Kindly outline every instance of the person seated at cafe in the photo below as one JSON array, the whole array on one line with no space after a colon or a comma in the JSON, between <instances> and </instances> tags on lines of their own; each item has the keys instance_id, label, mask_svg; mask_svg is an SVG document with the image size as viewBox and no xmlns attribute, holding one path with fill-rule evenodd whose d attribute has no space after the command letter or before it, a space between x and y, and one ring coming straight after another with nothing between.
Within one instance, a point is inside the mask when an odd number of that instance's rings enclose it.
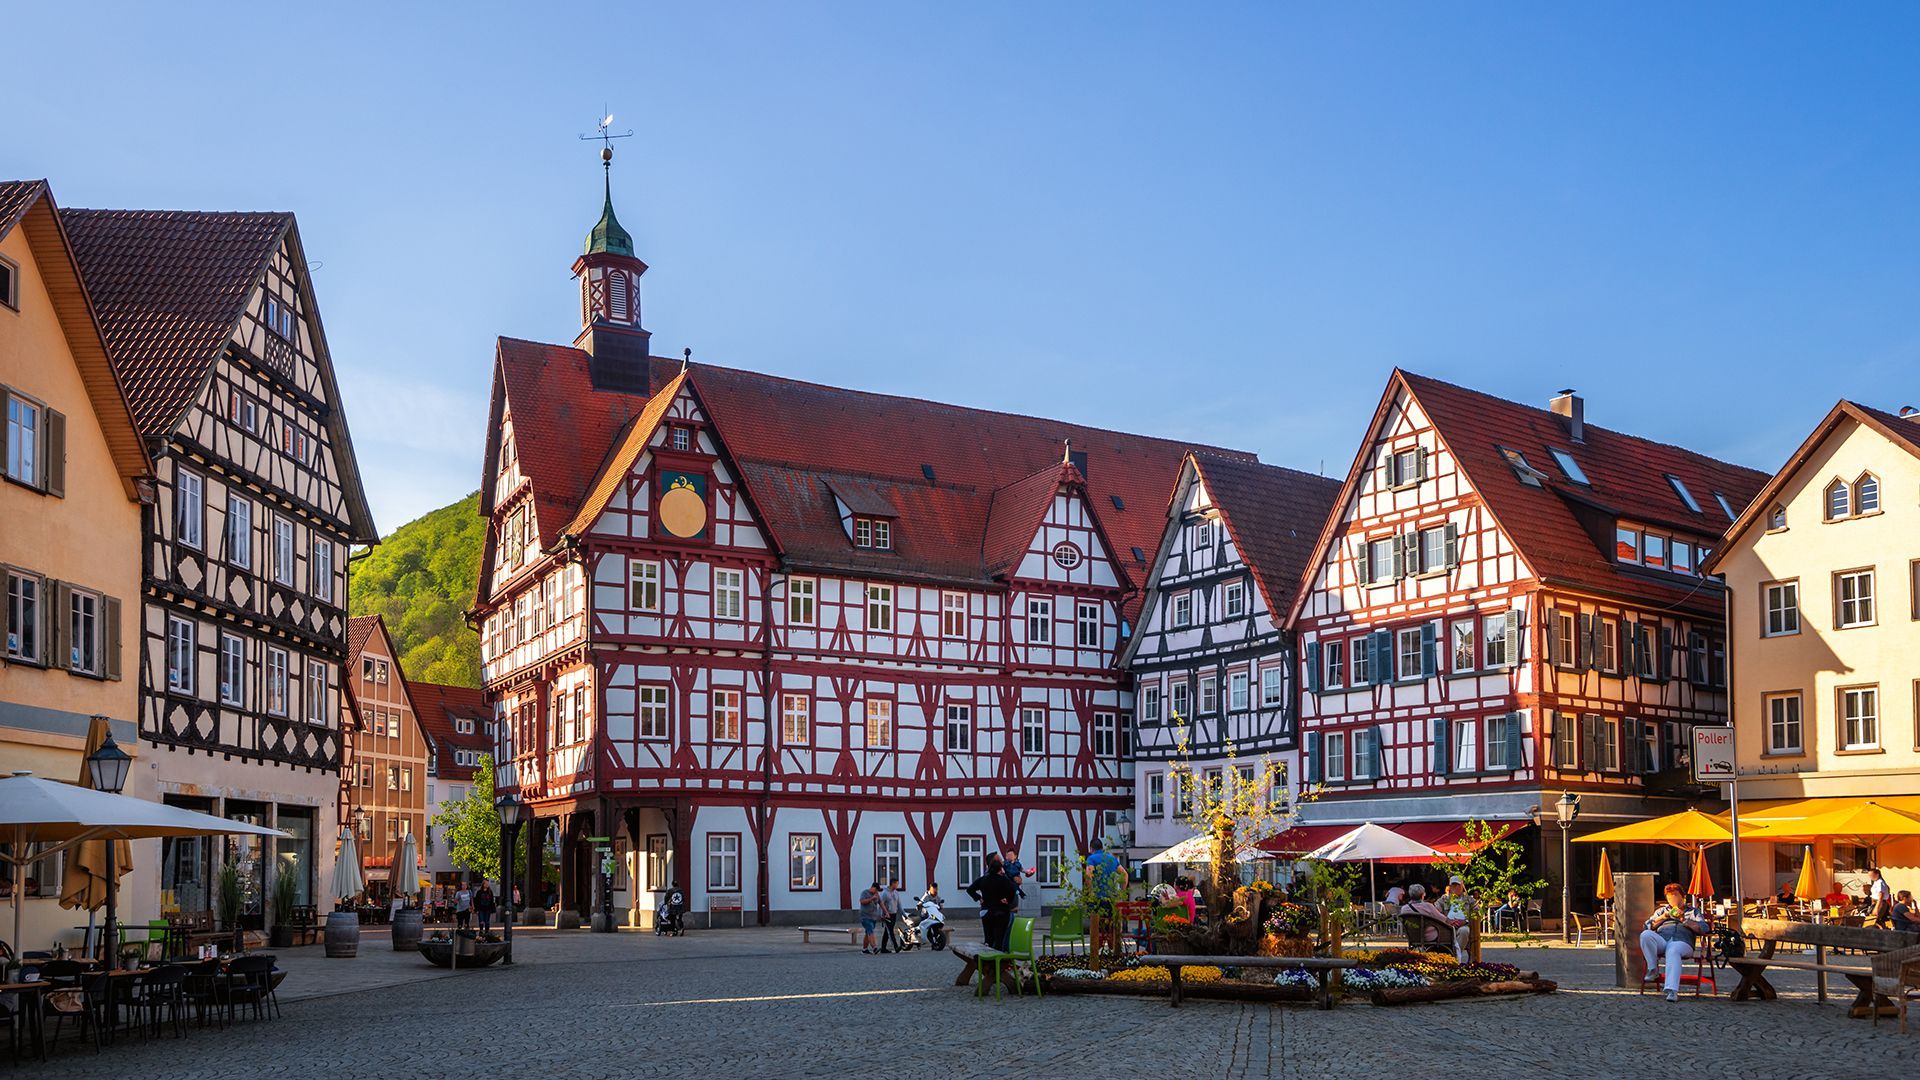
<instances>
[{"instance_id":1,"label":"person seated at cafe","mask_svg":"<svg viewBox=\"0 0 1920 1080\"><path fill-rule=\"evenodd\" d=\"M1781 884L1775 899L1780 905L1791 905L1796 902L1795 889L1795 882L1788 881Z\"/></svg>"},{"instance_id":2,"label":"person seated at cafe","mask_svg":"<svg viewBox=\"0 0 1920 1080\"><path fill-rule=\"evenodd\" d=\"M1505 922L1510 921L1519 926L1525 926L1525 903L1518 891L1510 888L1503 904L1492 912L1493 925L1496 929L1502 926Z\"/></svg>"},{"instance_id":3,"label":"person seated at cafe","mask_svg":"<svg viewBox=\"0 0 1920 1080\"><path fill-rule=\"evenodd\" d=\"M1406 890L1397 884L1387 890L1384 898L1384 902L1397 908L1403 905L1406 899Z\"/></svg>"},{"instance_id":4,"label":"person seated at cafe","mask_svg":"<svg viewBox=\"0 0 1920 1080\"><path fill-rule=\"evenodd\" d=\"M1845 891L1841 883L1836 881L1832 883L1829 893L1824 898L1825 907L1832 913L1837 914L1843 913L1851 903L1851 899Z\"/></svg>"},{"instance_id":5,"label":"person seated at cafe","mask_svg":"<svg viewBox=\"0 0 1920 1080\"><path fill-rule=\"evenodd\" d=\"M1640 937L1647 981L1653 979L1663 956L1665 961L1664 984L1665 999L1669 1002L1678 1001L1678 989L1684 960L1693 956L1697 937L1707 930L1699 915L1687 907L1684 887L1677 883L1669 883L1664 890L1664 901L1647 921Z\"/></svg>"},{"instance_id":6,"label":"person seated at cafe","mask_svg":"<svg viewBox=\"0 0 1920 1080\"><path fill-rule=\"evenodd\" d=\"M1427 900L1425 886L1416 882L1408 890L1408 901L1400 910L1402 915L1413 915L1422 916L1422 940L1432 943L1446 943L1448 931L1441 928L1449 928L1451 935L1451 943L1457 958L1464 962L1466 955L1466 943L1471 931L1470 926L1463 921L1456 922L1448 913Z\"/></svg>"},{"instance_id":7,"label":"person seated at cafe","mask_svg":"<svg viewBox=\"0 0 1920 1080\"><path fill-rule=\"evenodd\" d=\"M1916 906L1913 894L1910 890L1898 890L1892 909L1891 920L1891 928L1898 931L1920 932L1920 906Z\"/></svg>"}]
</instances>

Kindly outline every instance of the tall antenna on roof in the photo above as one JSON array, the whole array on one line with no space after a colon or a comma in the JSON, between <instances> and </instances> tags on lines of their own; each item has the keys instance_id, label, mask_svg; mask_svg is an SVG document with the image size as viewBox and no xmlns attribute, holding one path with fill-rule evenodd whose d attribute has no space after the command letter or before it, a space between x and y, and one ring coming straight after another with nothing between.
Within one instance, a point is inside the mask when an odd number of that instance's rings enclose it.
<instances>
[{"instance_id":1,"label":"tall antenna on roof","mask_svg":"<svg viewBox=\"0 0 1920 1080\"><path fill-rule=\"evenodd\" d=\"M683 374L687 371L690 365L692 349L689 347L683 349L683 362L681 370Z\"/></svg>"},{"instance_id":2,"label":"tall antenna on roof","mask_svg":"<svg viewBox=\"0 0 1920 1080\"><path fill-rule=\"evenodd\" d=\"M1071 463L1071 438L1063 439L1063 452L1062 463L1065 464Z\"/></svg>"},{"instance_id":3,"label":"tall antenna on roof","mask_svg":"<svg viewBox=\"0 0 1920 1080\"><path fill-rule=\"evenodd\" d=\"M615 117L610 110L603 109L603 118L596 123L596 131L592 134L581 134L578 138L584 141L598 140L603 142L602 161L610 186L610 167L613 154L611 147L611 140L619 138L633 137L634 132L630 129L624 133L614 133L611 129Z\"/></svg>"}]
</instances>

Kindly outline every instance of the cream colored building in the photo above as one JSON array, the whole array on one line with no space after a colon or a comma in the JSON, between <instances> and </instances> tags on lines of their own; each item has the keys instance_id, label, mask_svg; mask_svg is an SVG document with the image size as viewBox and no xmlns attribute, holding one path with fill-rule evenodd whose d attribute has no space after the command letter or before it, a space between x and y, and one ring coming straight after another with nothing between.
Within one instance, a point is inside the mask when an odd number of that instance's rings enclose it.
<instances>
[{"instance_id":1,"label":"cream colored building","mask_svg":"<svg viewBox=\"0 0 1920 1080\"><path fill-rule=\"evenodd\" d=\"M19 770L72 783L81 778L91 717L108 716L116 742L135 758L124 793L155 799L154 771L137 738L141 499L152 490L152 470L115 376L50 191L44 181L0 181L0 460L0 621L0 774ZM77 945L85 915L59 907L65 856L56 853L19 874L0 866L0 906L10 938L13 893L21 891L22 941L27 948L44 948L58 939ZM159 843L134 844L135 871L121 879L121 919L141 921L158 913L155 873Z\"/></svg>"},{"instance_id":2,"label":"cream colored building","mask_svg":"<svg viewBox=\"0 0 1920 1080\"><path fill-rule=\"evenodd\" d=\"M1920 814L1920 414L1908 408L1900 416L1841 400L1732 527L1708 569L1724 575L1728 586L1733 700L1743 817L1790 816L1847 805L1844 800L1870 797L1895 808ZM1741 846L1742 890L1751 897L1797 874L1805 844L1748 842ZM1829 840L1813 845L1821 884L1838 880L1858 894L1875 854L1855 844ZM1877 857L1891 886L1920 891L1920 838L1882 843Z\"/></svg>"}]
</instances>

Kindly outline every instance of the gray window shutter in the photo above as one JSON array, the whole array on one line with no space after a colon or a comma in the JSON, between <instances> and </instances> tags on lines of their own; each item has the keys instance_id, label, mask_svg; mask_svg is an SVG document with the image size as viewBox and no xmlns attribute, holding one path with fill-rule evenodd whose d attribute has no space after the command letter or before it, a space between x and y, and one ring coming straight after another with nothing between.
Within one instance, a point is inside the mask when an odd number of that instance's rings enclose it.
<instances>
[{"instance_id":1,"label":"gray window shutter","mask_svg":"<svg viewBox=\"0 0 1920 1080\"><path fill-rule=\"evenodd\" d=\"M47 624L51 632L45 639L51 644L45 659L49 667L72 668L71 616L71 586L64 582L52 579L47 579L41 600L47 609Z\"/></svg>"},{"instance_id":2,"label":"gray window shutter","mask_svg":"<svg viewBox=\"0 0 1920 1080\"><path fill-rule=\"evenodd\" d=\"M1370 635L1372 643L1372 682L1376 685L1391 683L1395 678L1395 658L1391 631L1379 630Z\"/></svg>"},{"instance_id":3,"label":"gray window shutter","mask_svg":"<svg viewBox=\"0 0 1920 1080\"><path fill-rule=\"evenodd\" d=\"M1630 621L1622 621L1620 635L1624 674L1629 675L1637 674L1640 669L1639 661L1641 648L1639 636L1639 623Z\"/></svg>"},{"instance_id":4,"label":"gray window shutter","mask_svg":"<svg viewBox=\"0 0 1920 1080\"><path fill-rule=\"evenodd\" d=\"M1410 573L1409 563L1406 557L1406 536L1401 534L1397 534L1392 538L1393 566L1393 574L1396 579L1406 576Z\"/></svg>"},{"instance_id":5,"label":"gray window shutter","mask_svg":"<svg viewBox=\"0 0 1920 1080\"><path fill-rule=\"evenodd\" d=\"M1370 558L1371 544L1363 540L1360 545L1356 560L1356 576L1359 583L1364 586L1372 584Z\"/></svg>"},{"instance_id":6,"label":"gray window shutter","mask_svg":"<svg viewBox=\"0 0 1920 1080\"><path fill-rule=\"evenodd\" d=\"M1581 670L1586 670L1595 666L1595 651L1593 647L1595 617L1589 614L1583 613L1578 616L1575 646L1576 646L1575 667Z\"/></svg>"},{"instance_id":7,"label":"gray window shutter","mask_svg":"<svg viewBox=\"0 0 1920 1080\"><path fill-rule=\"evenodd\" d=\"M66 419L64 414L50 408L44 410L45 442L42 460L44 472L44 489L53 496L63 497L66 453Z\"/></svg>"},{"instance_id":8,"label":"gray window shutter","mask_svg":"<svg viewBox=\"0 0 1920 1080\"><path fill-rule=\"evenodd\" d=\"M1655 678L1659 681L1669 680L1672 669L1672 657L1673 645L1671 628L1662 624L1658 629L1658 644L1654 662Z\"/></svg>"},{"instance_id":9,"label":"gray window shutter","mask_svg":"<svg viewBox=\"0 0 1920 1080\"><path fill-rule=\"evenodd\" d=\"M1581 758L1579 767L1584 771L1598 771L1601 763L1599 717L1582 713L1579 721Z\"/></svg>"},{"instance_id":10,"label":"gray window shutter","mask_svg":"<svg viewBox=\"0 0 1920 1080\"><path fill-rule=\"evenodd\" d=\"M1506 760L1509 771L1520 772L1524 770L1524 762L1522 756L1522 723L1526 714L1517 712L1506 714Z\"/></svg>"},{"instance_id":11,"label":"gray window shutter","mask_svg":"<svg viewBox=\"0 0 1920 1080\"><path fill-rule=\"evenodd\" d=\"M1650 737L1645 747L1646 752L1643 762L1644 771L1648 774L1657 773L1660 767L1659 754L1661 727L1658 721L1645 723L1645 734Z\"/></svg>"},{"instance_id":12,"label":"gray window shutter","mask_svg":"<svg viewBox=\"0 0 1920 1080\"><path fill-rule=\"evenodd\" d=\"M1560 664L1563 659L1560 654L1561 644L1558 634L1559 616L1557 609L1548 608L1545 623L1547 627L1546 645L1547 649L1547 660L1549 664Z\"/></svg>"},{"instance_id":13,"label":"gray window shutter","mask_svg":"<svg viewBox=\"0 0 1920 1080\"><path fill-rule=\"evenodd\" d=\"M1521 661L1520 649L1524 638L1522 631L1525 613L1522 609L1516 608L1510 611L1505 628L1506 654L1508 665L1518 667Z\"/></svg>"},{"instance_id":14,"label":"gray window shutter","mask_svg":"<svg viewBox=\"0 0 1920 1080\"><path fill-rule=\"evenodd\" d=\"M113 597L105 597L102 606L103 610L104 674L108 679L118 681L121 677L121 622L122 612L121 601Z\"/></svg>"},{"instance_id":15,"label":"gray window shutter","mask_svg":"<svg viewBox=\"0 0 1920 1080\"><path fill-rule=\"evenodd\" d=\"M1309 783L1318 784L1323 782L1322 734L1318 732L1308 732L1305 737L1307 765L1307 779Z\"/></svg>"},{"instance_id":16,"label":"gray window shutter","mask_svg":"<svg viewBox=\"0 0 1920 1080\"><path fill-rule=\"evenodd\" d=\"M1310 692L1319 693L1322 687L1321 666L1321 644L1317 641L1308 643L1306 650L1306 659L1305 663L1307 679L1307 687Z\"/></svg>"},{"instance_id":17,"label":"gray window shutter","mask_svg":"<svg viewBox=\"0 0 1920 1080\"><path fill-rule=\"evenodd\" d=\"M1421 626L1421 656L1422 670L1419 674L1423 676L1432 676L1438 672L1437 655L1438 623L1426 623Z\"/></svg>"},{"instance_id":18,"label":"gray window shutter","mask_svg":"<svg viewBox=\"0 0 1920 1080\"><path fill-rule=\"evenodd\" d=\"M1622 743L1620 755L1621 771L1627 775L1638 775L1643 771L1640 764L1641 738L1640 740L1641 726L1638 721L1623 719L1620 725Z\"/></svg>"},{"instance_id":19,"label":"gray window shutter","mask_svg":"<svg viewBox=\"0 0 1920 1080\"><path fill-rule=\"evenodd\" d=\"M38 618L39 624L36 644L37 654L34 659L49 666L65 667L67 658L55 653L53 649L53 629L58 621L53 618L54 594L60 583L43 575L36 575L38 582Z\"/></svg>"},{"instance_id":20,"label":"gray window shutter","mask_svg":"<svg viewBox=\"0 0 1920 1080\"><path fill-rule=\"evenodd\" d=\"M1458 528L1456 524L1449 522L1445 525L1445 566L1450 569L1458 566Z\"/></svg>"},{"instance_id":21,"label":"gray window shutter","mask_svg":"<svg viewBox=\"0 0 1920 1080\"><path fill-rule=\"evenodd\" d=\"M1445 775L1450 771L1449 754L1449 720L1445 718L1434 718L1431 723L1432 739L1433 773L1437 776Z\"/></svg>"},{"instance_id":22,"label":"gray window shutter","mask_svg":"<svg viewBox=\"0 0 1920 1080\"><path fill-rule=\"evenodd\" d=\"M1373 731L1372 746L1374 759L1373 776L1377 779L1386 778L1384 746L1387 730L1385 725L1376 725Z\"/></svg>"},{"instance_id":23,"label":"gray window shutter","mask_svg":"<svg viewBox=\"0 0 1920 1080\"><path fill-rule=\"evenodd\" d=\"M0 475L4 475L7 471L9 459L6 441L3 430L9 402L11 395L8 387L0 384Z\"/></svg>"},{"instance_id":24,"label":"gray window shutter","mask_svg":"<svg viewBox=\"0 0 1920 1080\"><path fill-rule=\"evenodd\" d=\"M1428 475L1428 451L1423 447L1418 447L1415 452L1415 480L1425 480Z\"/></svg>"}]
</instances>

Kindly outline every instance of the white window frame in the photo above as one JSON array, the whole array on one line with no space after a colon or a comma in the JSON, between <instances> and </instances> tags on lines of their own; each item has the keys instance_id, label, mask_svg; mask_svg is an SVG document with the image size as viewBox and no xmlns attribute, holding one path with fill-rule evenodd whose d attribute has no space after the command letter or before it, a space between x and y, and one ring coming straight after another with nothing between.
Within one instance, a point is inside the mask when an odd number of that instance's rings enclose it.
<instances>
[{"instance_id":1,"label":"white window frame","mask_svg":"<svg viewBox=\"0 0 1920 1080\"><path fill-rule=\"evenodd\" d=\"M329 681L326 665L316 658L306 658L303 674L303 697L306 721L316 726L329 726L326 713Z\"/></svg>"},{"instance_id":2,"label":"white window frame","mask_svg":"<svg viewBox=\"0 0 1920 1080\"><path fill-rule=\"evenodd\" d=\"M810 694L790 691L781 694L781 746L805 746L810 744L812 711L812 698Z\"/></svg>"},{"instance_id":3,"label":"white window frame","mask_svg":"<svg viewBox=\"0 0 1920 1080\"><path fill-rule=\"evenodd\" d=\"M1028 596L1026 605L1027 641L1028 645L1048 645L1052 644L1053 602L1051 597Z\"/></svg>"},{"instance_id":4,"label":"white window frame","mask_svg":"<svg viewBox=\"0 0 1920 1080\"><path fill-rule=\"evenodd\" d=\"M1064 884L1065 852L1064 838L1059 836L1040 836L1035 838L1035 871L1041 887L1058 888Z\"/></svg>"},{"instance_id":5,"label":"white window frame","mask_svg":"<svg viewBox=\"0 0 1920 1080\"><path fill-rule=\"evenodd\" d=\"M1394 548L1398 541L1398 537L1385 537L1367 541L1364 550L1364 556L1367 561L1366 582L1372 585L1388 584L1396 580L1393 563Z\"/></svg>"},{"instance_id":6,"label":"white window frame","mask_svg":"<svg viewBox=\"0 0 1920 1080\"><path fill-rule=\"evenodd\" d=\"M962 889L984 875L986 838L982 836L957 836L955 842L955 864L957 881Z\"/></svg>"},{"instance_id":7,"label":"white window frame","mask_svg":"<svg viewBox=\"0 0 1920 1080\"><path fill-rule=\"evenodd\" d=\"M886 698L870 698L862 700L862 717L866 747L870 749L891 749L893 745L894 727L893 723L894 700Z\"/></svg>"},{"instance_id":8,"label":"white window frame","mask_svg":"<svg viewBox=\"0 0 1920 1080\"><path fill-rule=\"evenodd\" d=\"M711 691L710 719L712 739L721 742L740 742L742 737L742 691L731 688L717 688Z\"/></svg>"},{"instance_id":9,"label":"white window frame","mask_svg":"<svg viewBox=\"0 0 1920 1080\"><path fill-rule=\"evenodd\" d=\"M1418 572L1423 573L1437 571L1449 568L1446 552L1447 528L1443 525L1419 530L1417 534L1418 539L1419 563Z\"/></svg>"},{"instance_id":10,"label":"white window frame","mask_svg":"<svg viewBox=\"0 0 1920 1080\"><path fill-rule=\"evenodd\" d=\"M1228 708L1231 713L1245 713L1250 707L1250 673L1245 670L1228 672Z\"/></svg>"},{"instance_id":11,"label":"white window frame","mask_svg":"<svg viewBox=\"0 0 1920 1080\"><path fill-rule=\"evenodd\" d=\"M1159 684L1141 685L1139 692L1139 713L1142 723L1158 723L1161 718L1162 693Z\"/></svg>"},{"instance_id":12,"label":"white window frame","mask_svg":"<svg viewBox=\"0 0 1920 1080\"><path fill-rule=\"evenodd\" d=\"M219 701L224 705L243 706L246 702L245 674L246 670L246 644L243 638L235 634L221 633L220 638L219 663Z\"/></svg>"},{"instance_id":13,"label":"white window frame","mask_svg":"<svg viewBox=\"0 0 1920 1080\"><path fill-rule=\"evenodd\" d=\"M1044 706L1022 706L1020 710L1021 726L1021 751L1023 757L1032 757L1043 756L1047 751L1048 736L1047 710Z\"/></svg>"},{"instance_id":14,"label":"white window frame","mask_svg":"<svg viewBox=\"0 0 1920 1080\"><path fill-rule=\"evenodd\" d=\"M266 651L266 680L267 684L266 711L272 715L284 717L288 715L290 686L289 681L289 659L287 651L281 648L269 646Z\"/></svg>"},{"instance_id":15,"label":"white window frame","mask_svg":"<svg viewBox=\"0 0 1920 1080\"><path fill-rule=\"evenodd\" d=\"M293 522L282 514L272 514L272 532L274 544L272 573L275 583L289 587L294 586L297 579L295 570L296 554L296 537Z\"/></svg>"},{"instance_id":16,"label":"white window frame","mask_svg":"<svg viewBox=\"0 0 1920 1080\"><path fill-rule=\"evenodd\" d=\"M1327 732L1323 738L1322 755L1322 774L1327 782L1342 782L1348 778L1346 751L1347 745L1347 732Z\"/></svg>"},{"instance_id":17,"label":"white window frame","mask_svg":"<svg viewBox=\"0 0 1920 1080\"><path fill-rule=\"evenodd\" d=\"M1182 676L1176 675L1169 694L1170 715L1176 714L1183 722L1192 720L1191 699L1191 691L1188 683Z\"/></svg>"},{"instance_id":18,"label":"white window frame","mask_svg":"<svg viewBox=\"0 0 1920 1080\"><path fill-rule=\"evenodd\" d=\"M1282 665L1274 663L1263 665L1260 670L1261 698L1262 707L1274 707L1283 704L1284 696L1284 669Z\"/></svg>"},{"instance_id":19,"label":"white window frame","mask_svg":"<svg viewBox=\"0 0 1920 1080\"><path fill-rule=\"evenodd\" d=\"M1483 666L1488 669L1498 669L1512 666L1517 661L1515 657L1507 656L1507 621L1516 617L1511 611L1487 614L1481 617L1479 626ZM1494 632L1497 620L1498 633Z\"/></svg>"},{"instance_id":20,"label":"white window frame","mask_svg":"<svg viewBox=\"0 0 1920 1080\"><path fill-rule=\"evenodd\" d=\"M1194 619L1194 594L1189 590L1176 593L1172 599L1173 626L1182 628L1192 626Z\"/></svg>"},{"instance_id":21,"label":"white window frame","mask_svg":"<svg viewBox=\"0 0 1920 1080\"><path fill-rule=\"evenodd\" d=\"M969 608L968 593L944 590L941 594L941 627L942 637L948 639L963 639L967 636L969 623Z\"/></svg>"},{"instance_id":22,"label":"white window frame","mask_svg":"<svg viewBox=\"0 0 1920 1080\"><path fill-rule=\"evenodd\" d=\"M69 608L67 612L55 612L54 616L68 619L69 655L63 659L68 669L78 673L97 676L104 673L105 647L104 621L105 605L102 595L73 587L69 594Z\"/></svg>"},{"instance_id":23,"label":"white window frame","mask_svg":"<svg viewBox=\"0 0 1920 1080\"><path fill-rule=\"evenodd\" d=\"M635 689L635 730L637 739L653 741L668 740L671 736L671 701L670 688L665 684L654 683L650 684L639 684Z\"/></svg>"},{"instance_id":24,"label":"white window frame","mask_svg":"<svg viewBox=\"0 0 1920 1080\"><path fill-rule=\"evenodd\" d=\"M167 623L166 676L168 692L189 695L195 694L197 658L197 633L195 623L169 615Z\"/></svg>"},{"instance_id":25,"label":"white window frame","mask_svg":"<svg viewBox=\"0 0 1920 1080\"><path fill-rule=\"evenodd\" d=\"M1879 686L1871 685L1841 687L1837 689L1840 707L1838 711L1838 749L1842 751L1876 751L1882 748L1880 727Z\"/></svg>"},{"instance_id":26,"label":"white window frame","mask_svg":"<svg viewBox=\"0 0 1920 1080\"><path fill-rule=\"evenodd\" d=\"M1218 714L1219 709L1219 693L1217 676L1205 674L1198 679L1198 711L1200 715L1207 716Z\"/></svg>"},{"instance_id":27,"label":"white window frame","mask_svg":"<svg viewBox=\"0 0 1920 1080\"><path fill-rule=\"evenodd\" d=\"M869 632L891 632L893 628L893 607L894 593L893 586L869 583L866 588L867 597L866 612L867 619L866 628Z\"/></svg>"},{"instance_id":28,"label":"white window frame","mask_svg":"<svg viewBox=\"0 0 1920 1080\"><path fill-rule=\"evenodd\" d=\"M811 577L793 577L788 579L787 596L787 625L798 627L813 627L817 618L818 579Z\"/></svg>"},{"instance_id":29,"label":"white window frame","mask_svg":"<svg viewBox=\"0 0 1920 1080\"><path fill-rule=\"evenodd\" d=\"M1468 674L1477 670L1480 659L1478 629L1479 620L1474 618L1452 620L1448 625L1449 669L1452 674Z\"/></svg>"},{"instance_id":30,"label":"white window frame","mask_svg":"<svg viewBox=\"0 0 1920 1080\"><path fill-rule=\"evenodd\" d=\"M1166 810L1165 789L1165 774L1161 772L1150 772L1146 774L1144 816L1153 819L1164 818Z\"/></svg>"},{"instance_id":31,"label":"white window frame","mask_svg":"<svg viewBox=\"0 0 1920 1080\"><path fill-rule=\"evenodd\" d=\"M1401 681L1425 677L1432 673L1424 671L1424 654L1422 630L1420 626L1398 628L1394 633L1396 679Z\"/></svg>"},{"instance_id":32,"label":"white window frame","mask_svg":"<svg viewBox=\"0 0 1920 1080\"><path fill-rule=\"evenodd\" d=\"M44 472L40 458L45 438L45 406L10 390L7 398L8 412L6 418L6 476L25 485L38 489L44 487Z\"/></svg>"},{"instance_id":33,"label":"white window frame","mask_svg":"<svg viewBox=\"0 0 1920 1080\"><path fill-rule=\"evenodd\" d=\"M661 563L653 560L629 559L629 586L628 593L629 607L633 610L645 612L657 612L661 610Z\"/></svg>"},{"instance_id":34,"label":"white window frame","mask_svg":"<svg viewBox=\"0 0 1920 1080\"><path fill-rule=\"evenodd\" d=\"M740 621L744 616L744 571L737 569L716 567L713 572L713 590L714 618L727 621Z\"/></svg>"},{"instance_id":35,"label":"white window frame","mask_svg":"<svg viewBox=\"0 0 1920 1080\"><path fill-rule=\"evenodd\" d=\"M1370 635L1361 635L1346 639L1349 674L1346 686L1357 688L1370 684L1372 674L1372 660L1370 644Z\"/></svg>"},{"instance_id":36,"label":"white window frame","mask_svg":"<svg viewBox=\"0 0 1920 1080\"><path fill-rule=\"evenodd\" d=\"M1477 721L1470 719L1457 719L1450 725L1449 772L1457 774L1476 773L1479 769L1479 727Z\"/></svg>"},{"instance_id":37,"label":"white window frame","mask_svg":"<svg viewBox=\"0 0 1920 1080\"><path fill-rule=\"evenodd\" d=\"M1835 629L1855 628L1875 625L1877 621L1874 569L1864 569L1838 572L1834 573Z\"/></svg>"},{"instance_id":38,"label":"white window frame","mask_svg":"<svg viewBox=\"0 0 1920 1080\"><path fill-rule=\"evenodd\" d=\"M1763 694L1763 709L1766 727L1766 753L1770 755L1800 755L1805 749L1803 694L1797 691Z\"/></svg>"},{"instance_id":39,"label":"white window frame","mask_svg":"<svg viewBox=\"0 0 1920 1080\"><path fill-rule=\"evenodd\" d=\"M945 740L945 748L947 753L969 753L972 748L972 708L971 704L954 703L944 706Z\"/></svg>"},{"instance_id":40,"label":"white window frame","mask_svg":"<svg viewBox=\"0 0 1920 1080\"><path fill-rule=\"evenodd\" d=\"M227 560L230 564L243 569L250 569L252 565L252 502L239 492L229 490L226 520L226 536Z\"/></svg>"},{"instance_id":41,"label":"white window frame","mask_svg":"<svg viewBox=\"0 0 1920 1080\"><path fill-rule=\"evenodd\" d=\"M706 887L708 892L739 892L741 888L740 879L740 833L708 833L707 838L707 852Z\"/></svg>"},{"instance_id":42,"label":"white window frame","mask_svg":"<svg viewBox=\"0 0 1920 1080\"><path fill-rule=\"evenodd\" d=\"M1798 580L1770 582L1763 584L1763 637L1776 637L1797 635L1800 631L1800 617L1798 601Z\"/></svg>"},{"instance_id":43,"label":"white window frame","mask_svg":"<svg viewBox=\"0 0 1920 1080\"><path fill-rule=\"evenodd\" d=\"M1100 602L1079 599L1076 603L1076 647L1098 649L1101 645L1102 613Z\"/></svg>"},{"instance_id":44,"label":"white window frame","mask_svg":"<svg viewBox=\"0 0 1920 1080\"><path fill-rule=\"evenodd\" d=\"M310 532L310 561L312 569L312 592L320 600L331 603L334 596L334 542Z\"/></svg>"},{"instance_id":45,"label":"white window frame","mask_svg":"<svg viewBox=\"0 0 1920 1080\"><path fill-rule=\"evenodd\" d=\"M198 550L204 547L204 478L191 470L181 469L175 473L174 484L175 488L174 511L175 539L177 543Z\"/></svg>"},{"instance_id":46,"label":"white window frame","mask_svg":"<svg viewBox=\"0 0 1920 1080\"><path fill-rule=\"evenodd\" d=\"M1117 756L1117 717L1113 712L1096 712L1094 716L1092 745L1094 756L1101 758L1112 758Z\"/></svg>"},{"instance_id":47,"label":"white window frame","mask_svg":"<svg viewBox=\"0 0 1920 1080\"><path fill-rule=\"evenodd\" d=\"M1240 618L1246 614L1246 587L1244 582L1233 581L1224 584L1223 613L1226 618Z\"/></svg>"},{"instance_id":48,"label":"white window frame","mask_svg":"<svg viewBox=\"0 0 1920 1080\"><path fill-rule=\"evenodd\" d=\"M1516 722L1516 717L1508 715L1493 715L1485 718L1484 766L1486 771L1493 772L1513 771L1516 766L1507 760L1507 740L1508 726Z\"/></svg>"}]
</instances>

